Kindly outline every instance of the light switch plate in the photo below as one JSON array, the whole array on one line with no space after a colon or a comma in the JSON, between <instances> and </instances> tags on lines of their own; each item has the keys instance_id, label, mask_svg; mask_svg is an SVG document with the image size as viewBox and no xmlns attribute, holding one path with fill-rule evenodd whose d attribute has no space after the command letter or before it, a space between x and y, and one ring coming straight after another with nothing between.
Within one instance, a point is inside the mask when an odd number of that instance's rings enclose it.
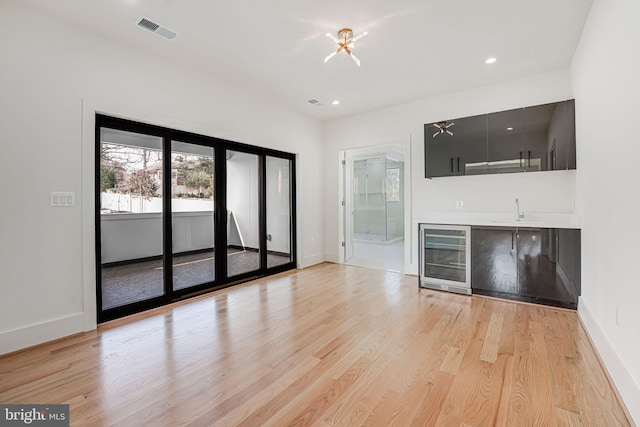
<instances>
[{"instance_id":1,"label":"light switch plate","mask_svg":"<svg viewBox=\"0 0 640 427\"><path fill-rule=\"evenodd\" d=\"M51 192L51 206L58 207L71 207L75 205L75 192Z\"/></svg>"}]
</instances>

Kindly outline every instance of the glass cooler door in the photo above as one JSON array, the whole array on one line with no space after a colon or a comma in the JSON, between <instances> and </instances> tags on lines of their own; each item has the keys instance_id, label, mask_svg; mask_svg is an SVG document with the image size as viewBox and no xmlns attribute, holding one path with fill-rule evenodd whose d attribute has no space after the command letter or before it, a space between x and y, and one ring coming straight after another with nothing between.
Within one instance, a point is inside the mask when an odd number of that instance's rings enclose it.
<instances>
[{"instance_id":1,"label":"glass cooler door","mask_svg":"<svg viewBox=\"0 0 640 427\"><path fill-rule=\"evenodd\" d=\"M421 270L420 275L421 283L443 285L452 285L458 287L470 288L470 227L466 226L421 224L420 229L421 251ZM438 287L445 290L449 289Z\"/></svg>"}]
</instances>

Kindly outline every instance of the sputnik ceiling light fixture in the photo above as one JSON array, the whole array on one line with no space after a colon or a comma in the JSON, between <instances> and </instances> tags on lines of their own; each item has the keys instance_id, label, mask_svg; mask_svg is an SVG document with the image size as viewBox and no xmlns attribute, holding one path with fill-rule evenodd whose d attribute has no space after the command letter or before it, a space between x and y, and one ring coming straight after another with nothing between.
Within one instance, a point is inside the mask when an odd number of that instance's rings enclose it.
<instances>
[{"instance_id":1,"label":"sputnik ceiling light fixture","mask_svg":"<svg viewBox=\"0 0 640 427\"><path fill-rule=\"evenodd\" d=\"M455 125L455 123L453 122L441 121L443 122L434 123L433 125L437 130L433 135L432 137L434 138L439 135L445 133L449 134L449 135L453 136L453 132L449 129L450 127Z\"/></svg>"},{"instance_id":2,"label":"sputnik ceiling light fixture","mask_svg":"<svg viewBox=\"0 0 640 427\"><path fill-rule=\"evenodd\" d=\"M326 63L338 53L342 51L349 55L352 60L360 67L360 60L353 54L352 50L356 41L366 36L369 32L365 32L353 38L353 31L349 28L343 28L337 32L337 36L331 33L327 33L326 36L332 40L338 45L337 49L326 57L325 56L324 62Z\"/></svg>"}]
</instances>

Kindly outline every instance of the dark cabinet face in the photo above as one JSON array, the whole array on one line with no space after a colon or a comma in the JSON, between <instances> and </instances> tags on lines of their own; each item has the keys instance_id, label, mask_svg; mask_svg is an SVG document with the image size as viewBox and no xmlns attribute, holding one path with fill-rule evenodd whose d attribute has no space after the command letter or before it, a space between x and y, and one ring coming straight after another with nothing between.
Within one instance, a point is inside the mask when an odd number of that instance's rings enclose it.
<instances>
[{"instance_id":1,"label":"dark cabinet face","mask_svg":"<svg viewBox=\"0 0 640 427\"><path fill-rule=\"evenodd\" d=\"M494 293L518 294L515 229L485 228L473 227L471 239L472 279L471 283L474 290L480 289Z\"/></svg>"},{"instance_id":2,"label":"dark cabinet face","mask_svg":"<svg viewBox=\"0 0 640 427\"><path fill-rule=\"evenodd\" d=\"M575 140L575 104L574 100L546 104L533 107L528 107L524 109L526 131L525 136L525 154L532 159L531 164L527 167L526 171L576 169L575 154L576 149Z\"/></svg>"},{"instance_id":3,"label":"dark cabinet face","mask_svg":"<svg viewBox=\"0 0 640 427\"><path fill-rule=\"evenodd\" d=\"M525 145L526 171L533 171L541 170L541 171L557 169L559 164L564 163L564 128L564 119L561 124L558 120L563 109L558 105L564 103L553 103L525 108L524 113L526 131L525 140Z\"/></svg>"},{"instance_id":4,"label":"dark cabinet face","mask_svg":"<svg viewBox=\"0 0 640 427\"><path fill-rule=\"evenodd\" d=\"M566 103L566 111L567 133L567 169L576 169L576 140L575 107L575 100L567 100Z\"/></svg>"},{"instance_id":5,"label":"dark cabinet face","mask_svg":"<svg viewBox=\"0 0 640 427\"><path fill-rule=\"evenodd\" d=\"M569 304L573 306L577 304L578 293L574 288L571 266L573 261L573 248L572 239L577 230L555 229L518 229L518 272L520 291L520 295L543 300Z\"/></svg>"},{"instance_id":6,"label":"dark cabinet face","mask_svg":"<svg viewBox=\"0 0 640 427\"><path fill-rule=\"evenodd\" d=\"M482 115L428 124L425 125L425 137L426 177L432 177L486 173L486 115Z\"/></svg>"},{"instance_id":7,"label":"dark cabinet face","mask_svg":"<svg viewBox=\"0 0 640 427\"><path fill-rule=\"evenodd\" d=\"M480 115L455 120L455 125L451 127L457 129L453 130L456 141L457 152L456 167L459 160L460 165L458 172L459 175L466 175L483 174L487 173L487 142L486 123L487 119L486 115Z\"/></svg>"},{"instance_id":8,"label":"dark cabinet face","mask_svg":"<svg viewBox=\"0 0 640 427\"><path fill-rule=\"evenodd\" d=\"M471 243L471 285L474 292L482 294L566 307L575 308L580 294L580 230L568 229L510 228L484 227L473 227Z\"/></svg>"},{"instance_id":9,"label":"dark cabinet face","mask_svg":"<svg viewBox=\"0 0 640 427\"><path fill-rule=\"evenodd\" d=\"M437 177L457 175L456 165L454 161L457 156L455 141L452 136L446 133L442 133L434 134L439 131L429 124L425 126L425 149L426 177Z\"/></svg>"},{"instance_id":10,"label":"dark cabinet face","mask_svg":"<svg viewBox=\"0 0 640 427\"><path fill-rule=\"evenodd\" d=\"M443 176L576 169L575 100L559 102L438 122L425 125L425 176L429 178Z\"/></svg>"},{"instance_id":11,"label":"dark cabinet face","mask_svg":"<svg viewBox=\"0 0 640 427\"><path fill-rule=\"evenodd\" d=\"M520 172L525 170L526 164L526 156L524 156L524 135L525 131L524 120L524 109L517 109L488 114L488 169L489 173L497 173Z\"/></svg>"}]
</instances>

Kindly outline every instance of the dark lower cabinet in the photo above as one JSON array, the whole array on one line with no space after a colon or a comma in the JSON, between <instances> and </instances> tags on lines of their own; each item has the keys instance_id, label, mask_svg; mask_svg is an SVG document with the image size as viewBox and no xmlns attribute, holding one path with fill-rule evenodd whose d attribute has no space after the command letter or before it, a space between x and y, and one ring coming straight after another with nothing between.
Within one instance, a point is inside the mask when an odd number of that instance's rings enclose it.
<instances>
[{"instance_id":1,"label":"dark lower cabinet","mask_svg":"<svg viewBox=\"0 0 640 427\"><path fill-rule=\"evenodd\" d=\"M580 288L580 231L571 229L519 228L473 227L471 243L472 280L471 285L474 293L576 309Z\"/></svg>"},{"instance_id":2,"label":"dark lower cabinet","mask_svg":"<svg viewBox=\"0 0 640 427\"><path fill-rule=\"evenodd\" d=\"M510 294L518 294L517 265L517 255L515 229L505 228L488 228L472 227L471 244L471 268L472 272L471 283L472 291L480 290Z\"/></svg>"}]
</instances>

